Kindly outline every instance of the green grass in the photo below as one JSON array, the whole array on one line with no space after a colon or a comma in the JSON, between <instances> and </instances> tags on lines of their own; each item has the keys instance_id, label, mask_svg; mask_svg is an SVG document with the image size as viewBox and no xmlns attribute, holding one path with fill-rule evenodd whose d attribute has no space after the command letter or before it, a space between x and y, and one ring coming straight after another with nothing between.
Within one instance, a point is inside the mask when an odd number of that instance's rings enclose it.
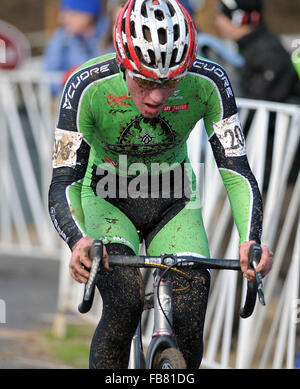
<instances>
[{"instance_id":1,"label":"green grass","mask_svg":"<svg viewBox=\"0 0 300 389\"><path fill-rule=\"evenodd\" d=\"M55 360L73 368L82 369L87 369L89 361L89 349L94 330L92 327L85 325L68 325L66 329L66 335L61 338L55 336L49 331L43 335L48 351Z\"/></svg>"}]
</instances>

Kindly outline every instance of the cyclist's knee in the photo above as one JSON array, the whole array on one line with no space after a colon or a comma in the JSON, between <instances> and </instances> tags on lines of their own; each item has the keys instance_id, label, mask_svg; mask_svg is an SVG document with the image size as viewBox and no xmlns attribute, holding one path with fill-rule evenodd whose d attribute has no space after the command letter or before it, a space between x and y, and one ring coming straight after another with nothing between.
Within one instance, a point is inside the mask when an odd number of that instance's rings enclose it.
<instances>
[{"instance_id":1,"label":"cyclist's knee","mask_svg":"<svg viewBox=\"0 0 300 389\"><path fill-rule=\"evenodd\" d=\"M135 255L134 251L128 246L123 244L115 243L110 243L106 245L107 253L110 255Z\"/></svg>"},{"instance_id":2,"label":"cyclist's knee","mask_svg":"<svg viewBox=\"0 0 300 389\"><path fill-rule=\"evenodd\" d=\"M116 309L125 312L125 311L139 314L142 312L144 299L144 280L139 270L134 268L126 267L120 267L116 266L109 271L102 269L99 273L97 279L97 285L103 301L104 306L110 307L110 309ZM120 244L109 244L106 246L108 255L134 255L134 252L127 246Z\"/></svg>"}]
</instances>

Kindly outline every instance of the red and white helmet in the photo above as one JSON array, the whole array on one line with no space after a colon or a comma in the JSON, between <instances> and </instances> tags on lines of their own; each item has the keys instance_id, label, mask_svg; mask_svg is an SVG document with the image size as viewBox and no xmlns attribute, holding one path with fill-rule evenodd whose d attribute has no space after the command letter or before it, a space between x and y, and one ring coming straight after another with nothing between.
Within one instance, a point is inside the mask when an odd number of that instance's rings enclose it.
<instances>
[{"instance_id":1,"label":"red and white helmet","mask_svg":"<svg viewBox=\"0 0 300 389\"><path fill-rule=\"evenodd\" d=\"M169 79L176 79L184 76L187 71L194 63L197 51L196 29L193 21L191 17L184 7L176 0L129 0L119 14L116 21L114 29L114 41L117 63L126 69L133 72L137 76L142 78L154 80L158 82Z\"/></svg>"}]
</instances>

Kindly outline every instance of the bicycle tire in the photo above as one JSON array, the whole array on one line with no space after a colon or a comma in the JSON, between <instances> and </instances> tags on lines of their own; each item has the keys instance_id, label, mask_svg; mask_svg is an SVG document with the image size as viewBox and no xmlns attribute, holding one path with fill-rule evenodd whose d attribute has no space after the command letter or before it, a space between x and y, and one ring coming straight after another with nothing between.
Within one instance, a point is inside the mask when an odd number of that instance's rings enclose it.
<instances>
[{"instance_id":1,"label":"bicycle tire","mask_svg":"<svg viewBox=\"0 0 300 389\"><path fill-rule=\"evenodd\" d=\"M181 351L175 348L168 348L166 349L158 352L155 356L153 362L153 369L186 369L186 363L182 354Z\"/></svg>"}]
</instances>

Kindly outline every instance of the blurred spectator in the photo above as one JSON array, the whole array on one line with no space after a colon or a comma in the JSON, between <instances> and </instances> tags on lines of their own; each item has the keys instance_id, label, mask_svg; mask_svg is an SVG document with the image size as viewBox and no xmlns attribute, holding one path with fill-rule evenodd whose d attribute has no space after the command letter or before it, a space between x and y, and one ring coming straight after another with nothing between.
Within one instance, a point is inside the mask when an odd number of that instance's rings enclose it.
<instances>
[{"instance_id":1,"label":"blurred spectator","mask_svg":"<svg viewBox=\"0 0 300 389\"><path fill-rule=\"evenodd\" d=\"M109 53L113 53L115 51L113 41L113 29L117 15L123 6L126 2L126 0L111 0L106 4L107 24L107 29L101 35L99 41L99 52L91 58L105 54ZM73 71L82 64L78 64L64 72L63 77L62 84L64 85L67 80Z\"/></svg>"},{"instance_id":2,"label":"blurred spectator","mask_svg":"<svg viewBox=\"0 0 300 389\"><path fill-rule=\"evenodd\" d=\"M198 30L199 30L199 28L196 17L195 13L199 11L203 6L205 2L205 0L179 0L180 2L185 8L193 18L194 21Z\"/></svg>"},{"instance_id":3,"label":"blurred spectator","mask_svg":"<svg viewBox=\"0 0 300 389\"><path fill-rule=\"evenodd\" d=\"M100 48L101 54L113 52L115 52L114 46L113 43L113 29L117 16L119 13L121 9L125 4L127 0L107 0L106 5L106 13L108 17L109 23L108 21L108 26L106 31L103 35L101 41L101 46Z\"/></svg>"},{"instance_id":4,"label":"blurred spectator","mask_svg":"<svg viewBox=\"0 0 300 389\"><path fill-rule=\"evenodd\" d=\"M235 41L238 47L239 52L244 58L246 64L237 70L239 74L240 97L268 100L282 102L300 103L300 84L294 67L292 63L290 54L284 49L278 37L270 31L264 20L263 9L263 0L221 0L218 4L219 13L216 20L216 24L220 31L223 37Z\"/></svg>"},{"instance_id":5,"label":"blurred spectator","mask_svg":"<svg viewBox=\"0 0 300 389\"><path fill-rule=\"evenodd\" d=\"M44 71L59 71L64 72L94 57L100 55L101 38L108 28L109 22L106 16L102 13L100 0L61 0L59 16L60 27L54 33L48 43L44 53ZM60 86L53 87L53 94L59 93Z\"/></svg>"},{"instance_id":6,"label":"blurred spectator","mask_svg":"<svg viewBox=\"0 0 300 389\"><path fill-rule=\"evenodd\" d=\"M205 2L205 0L179 0L180 2L186 9L190 14L190 15L194 16L194 13L199 11L203 6Z\"/></svg>"}]
</instances>

